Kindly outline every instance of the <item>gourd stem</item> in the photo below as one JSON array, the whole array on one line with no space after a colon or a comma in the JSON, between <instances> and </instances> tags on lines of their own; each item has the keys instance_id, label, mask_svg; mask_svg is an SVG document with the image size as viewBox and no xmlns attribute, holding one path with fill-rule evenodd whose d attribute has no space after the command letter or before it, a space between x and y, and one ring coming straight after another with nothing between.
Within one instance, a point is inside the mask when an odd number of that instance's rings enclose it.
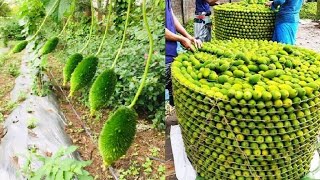
<instances>
[{"instance_id":1,"label":"gourd stem","mask_svg":"<svg viewBox=\"0 0 320 180\"><path fill-rule=\"evenodd\" d=\"M127 13L126 18L125 25L123 33L122 41L117 53L113 63L111 67L112 70L114 68L119 57L119 56L124 44L127 30L129 20L129 16L131 9L131 0L129 0L128 3Z\"/></svg>"},{"instance_id":2,"label":"gourd stem","mask_svg":"<svg viewBox=\"0 0 320 180\"><path fill-rule=\"evenodd\" d=\"M38 34L42 28L45 22L49 16L56 7L59 1L60 0L56 0L54 4L47 14L46 15L37 31L36 32L32 37L32 38L27 41L29 42L35 38Z\"/></svg>"},{"instance_id":3,"label":"gourd stem","mask_svg":"<svg viewBox=\"0 0 320 180\"><path fill-rule=\"evenodd\" d=\"M105 41L108 29L110 22L111 17L112 5L112 1L110 0L107 2L109 3L108 8L107 20L106 27L102 41L96 54L97 57L99 53L100 55L100 53L102 49L102 47Z\"/></svg>"},{"instance_id":4,"label":"gourd stem","mask_svg":"<svg viewBox=\"0 0 320 180\"><path fill-rule=\"evenodd\" d=\"M89 38L84 46L80 51L81 54L87 47L91 39L93 29L94 19L94 13L92 0L90 0L91 8L91 23L89 35Z\"/></svg>"},{"instance_id":5,"label":"gourd stem","mask_svg":"<svg viewBox=\"0 0 320 180\"><path fill-rule=\"evenodd\" d=\"M150 29L147 19L146 14L146 0L143 0L143 6L142 4L143 10L143 19L147 32L148 32L149 42L150 47L149 48L148 56L146 64L144 73L142 79L142 81L134 98L130 105L127 107L131 108L135 105L137 101L139 96L141 93L145 83L147 76L149 68L153 53L153 47L154 43L153 42L153 38Z\"/></svg>"},{"instance_id":6,"label":"gourd stem","mask_svg":"<svg viewBox=\"0 0 320 180\"><path fill-rule=\"evenodd\" d=\"M58 37L62 35L62 34L65 30L71 18L72 17L75 10L76 9L72 7L71 13L68 18L64 26L63 27L63 28L59 34ZM73 0L73 2L72 6L76 5L75 4L75 1L77 0Z\"/></svg>"}]
</instances>

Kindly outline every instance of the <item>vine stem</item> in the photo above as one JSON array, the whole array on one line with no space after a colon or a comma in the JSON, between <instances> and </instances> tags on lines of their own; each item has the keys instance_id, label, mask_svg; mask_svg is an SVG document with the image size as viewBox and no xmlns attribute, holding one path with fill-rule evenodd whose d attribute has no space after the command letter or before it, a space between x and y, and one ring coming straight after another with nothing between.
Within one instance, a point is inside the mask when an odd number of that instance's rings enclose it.
<instances>
[{"instance_id":1,"label":"vine stem","mask_svg":"<svg viewBox=\"0 0 320 180\"><path fill-rule=\"evenodd\" d=\"M33 40L38 34L42 28L45 22L49 16L53 11L56 7L59 1L60 0L56 0L54 4L47 14L46 15L40 26L37 31L32 37L32 38L27 41L29 41Z\"/></svg>"},{"instance_id":2,"label":"vine stem","mask_svg":"<svg viewBox=\"0 0 320 180\"><path fill-rule=\"evenodd\" d=\"M127 107L131 108L135 105L137 101L139 96L141 93L145 83L149 69L149 68L153 53L153 48L154 44L152 35L150 29L147 19L146 14L146 0L143 0L143 5L142 3L143 11L143 19L146 29L148 33L149 42L150 48L149 46L148 58L146 64L144 73L142 79L142 81L134 98L130 105Z\"/></svg>"},{"instance_id":3,"label":"vine stem","mask_svg":"<svg viewBox=\"0 0 320 180\"><path fill-rule=\"evenodd\" d=\"M72 7L71 12L71 13L68 18L64 26L63 27L63 28L59 34L58 37L62 35L62 34L65 30L71 18L72 17L75 10L75 8L74 8L76 0L73 0L72 4L73 2L71 9Z\"/></svg>"},{"instance_id":4,"label":"vine stem","mask_svg":"<svg viewBox=\"0 0 320 180\"><path fill-rule=\"evenodd\" d=\"M110 22L111 17L112 5L112 1L110 0L107 2L109 3L108 8L107 20L106 27L102 41L100 44L99 48L96 54L97 57L98 55L98 53L99 55L102 49L102 47L105 41L108 29Z\"/></svg>"},{"instance_id":5,"label":"vine stem","mask_svg":"<svg viewBox=\"0 0 320 180\"><path fill-rule=\"evenodd\" d=\"M91 39L93 29L94 19L94 15L93 4L92 0L90 0L91 8L91 23L89 35L89 39L88 40L84 46L80 51L81 54L88 45Z\"/></svg>"},{"instance_id":6,"label":"vine stem","mask_svg":"<svg viewBox=\"0 0 320 180\"><path fill-rule=\"evenodd\" d=\"M127 13L126 18L124 30L121 44L119 48L113 63L111 67L112 70L114 68L119 57L119 56L124 44L127 30L129 20L129 16L131 9L131 0L129 0L128 3Z\"/></svg>"}]
</instances>

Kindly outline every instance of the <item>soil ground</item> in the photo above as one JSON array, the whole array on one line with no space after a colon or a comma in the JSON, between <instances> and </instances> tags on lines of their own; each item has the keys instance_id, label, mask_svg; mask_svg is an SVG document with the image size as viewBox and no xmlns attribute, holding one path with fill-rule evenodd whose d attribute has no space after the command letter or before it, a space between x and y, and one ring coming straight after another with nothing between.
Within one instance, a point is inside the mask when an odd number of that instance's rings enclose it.
<instances>
[{"instance_id":1,"label":"soil ground","mask_svg":"<svg viewBox=\"0 0 320 180\"><path fill-rule=\"evenodd\" d=\"M320 23L318 22L314 22L310 20L301 20L299 24L299 27L297 36L297 40L296 45L315 50L315 51L320 52Z\"/></svg>"},{"instance_id":2,"label":"soil ground","mask_svg":"<svg viewBox=\"0 0 320 180\"><path fill-rule=\"evenodd\" d=\"M9 47L5 48L0 46L0 99L0 141L1 143L1 139L5 134L2 124L2 123L6 117L7 117L17 104L16 103L10 102L10 93L14 86L15 80L15 79L19 74L21 58L21 54L17 54L9 56L6 56L11 46L10 42ZM24 99L19 99L22 100Z\"/></svg>"},{"instance_id":3,"label":"soil ground","mask_svg":"<svg viewBox=\"0 0 320 180\"><path fill-rule=\"evenodd\" d=\"M113 179L109 169L104 168L103 163L98 151L97 146L86 132L83 126L87 126L93 137L94 141L96 141L100 131L109 113L109 110L103 110L100 114L95 117L90 117L88 109L83 103L81 98L74 98L69 101L66 96L68 95L68 87L62 88L62 74L63 64L56 59L50 56L48 63L48 74L53 84L54 90L58 97L61 109L69 122L69 124L66 128L66 131L70 136L75 145L79 146L78 150L83 160L92 160L92 164L87 169L90 173L98 179L104 180L107 179ZM160 168L164 166L164 132L161 132L152 128L152 124L140 117L138 124L137 133L134 143L130 148L125 156L113 165L114 170L120 179L157 179L164 178L164 171Z\"/></svg>"}]
</instances>

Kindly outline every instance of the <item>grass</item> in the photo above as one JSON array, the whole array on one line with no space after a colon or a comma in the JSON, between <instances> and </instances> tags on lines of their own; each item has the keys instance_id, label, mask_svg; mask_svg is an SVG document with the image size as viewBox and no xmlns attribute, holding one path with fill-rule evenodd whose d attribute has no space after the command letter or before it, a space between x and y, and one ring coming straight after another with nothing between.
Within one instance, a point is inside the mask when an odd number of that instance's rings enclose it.
<instances>
[{"instance_id":1,"label":"grass","mask_svg":"<svg viewBox=\"0 0 320 180\"><path fill-rule=\"evenodd\" d=\"M317 13L317 2L309 2L304 4L303 4L302 8L300 12L300 18L303 19L308 19L317 20L316 11Z\"/></svg>"}]
</instances>

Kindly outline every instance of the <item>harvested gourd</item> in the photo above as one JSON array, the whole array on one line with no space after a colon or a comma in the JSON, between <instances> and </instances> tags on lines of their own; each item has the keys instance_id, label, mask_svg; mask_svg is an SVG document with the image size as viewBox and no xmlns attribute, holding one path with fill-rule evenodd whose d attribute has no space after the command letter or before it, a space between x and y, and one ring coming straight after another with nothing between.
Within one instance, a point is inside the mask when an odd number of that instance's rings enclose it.
<instances>
[{"instance_id":1,"label":"harvested gourd","mask_svg":"<svg viewBox=\"0 0 320 180\"><path fill-rule=\"evenodd\" d=\"M247 40L234 39L226 41L215 40L210 43L204 43L202 47L198 52L180 54L172 64L172 76L175 107L188 157L199 174L206 179L301 179L309 170L311 160L317 147L316 143L320 128L320 93L319 89L320 85L320 55L310 50L269 41Z\"/></svg>"},{"instance_id":2,"label":"harvested gourd","mask_svg":"<svg viewBox=\"0 0 320 180\"><path fill-rule=\"evenodd\" d=\"M267 7L263 4L251 4L247 2L243 1L242 2L228 3L216 6L214 8L215 33L216 39L222 40L235 38L271 40L273 33L275 21L275 16L276 12Z\"/></svg>"}]
</instances>

